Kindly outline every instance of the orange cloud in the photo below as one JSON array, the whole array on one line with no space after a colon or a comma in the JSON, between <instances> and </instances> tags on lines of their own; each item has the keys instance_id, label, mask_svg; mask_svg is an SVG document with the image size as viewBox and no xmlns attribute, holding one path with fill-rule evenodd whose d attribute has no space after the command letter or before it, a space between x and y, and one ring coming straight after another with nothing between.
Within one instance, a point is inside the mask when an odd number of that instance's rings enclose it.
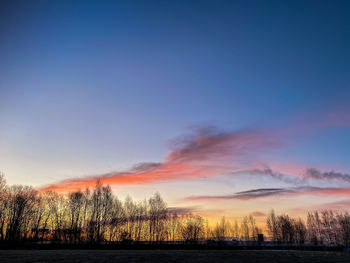
<instances>
[{"instance_id":1,"label":"orange cloud","mask_svg":"<svg viewBox=\"0 0 350 263\"><path fill-rule=\"evenodd\" d=\"M279 144L275 140L262 131L254 130L247 130L228 133L218 132L214 127L206 127L198 130L194 135L184 136L172 141L172 151L164 158L164 162L160 163L143 163L138 165L126 172L115 172L96 176L68 179L54 184L46 185L38 190L45 191L67 192L95 185L98 180L103 184L118 185L127 185L140 184L173 180L197 178L203 178L231 172L241 170L250 166L252 156L264 149L278 148Z\"/></svg>"}]
</instances>

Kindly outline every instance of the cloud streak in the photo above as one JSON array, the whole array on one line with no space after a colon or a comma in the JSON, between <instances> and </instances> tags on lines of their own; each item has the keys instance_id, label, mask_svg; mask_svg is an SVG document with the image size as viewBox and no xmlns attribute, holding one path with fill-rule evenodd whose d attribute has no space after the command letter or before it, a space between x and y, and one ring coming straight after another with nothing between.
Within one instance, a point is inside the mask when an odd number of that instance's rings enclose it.
<instances>
[{"instance_id":1,"label":"cloud streak","mask_svg":"<svg viewBox=\"0 0 350 263\"><path fill-rule=\"evenodd\" d=\"M227 195L218 195L210 196L212 195L194 196L190 196L184 199L190 201L201 201L205 202L208 201L231 200L248 200L264 198L268 197L283 196L311 195L322 196L350 196L350 188L323 187L325 188L318 187L304 186L305 187L285 188L262 188L249 190Z\"/></svg>"},{"instance_id":2,"label":"cloud streak","mask_svg":"<svg viewBox=\"0 0 350 263\"><path fill-rule=\"evenodd\" d=\"M167 210L169 213L174 214L181 216L186 215L200 211L200 207L169 207Z\"/></svg>"},{"instance_id":3,"label":"cloud streak","mask_svg":"<svg viewBox=\"0 0 350 263\"><path fill-rule=\"evenodd\" d=\"M318 169L314 168L309 168L305 167L304 170L298 173L291 173L287 174L272 170L272 169L265 165L261 168L256 168L248 170L236 171L232 174L241 174L260 175L267 176L290 184L299 185L305 184L306 180L313 180L333 182L350 183L350 176L349 174L332 171L326 172L322 172Z\"/></svg>"},{"instance_id":4,"label":"cloud streak","mask_svg":"<svg viewBox=\"0 0 350 263\"><path fill-rule=\"evenodd\" d=\"M238 171L244 169L248 169L251 165L253 157L263 150L275 149L281 146L277 140L261 130L243 130L232 132L220 132L214 127L206 127L197 130L195 133L180 137L171 141L171 150L161 163L143 163L139 164L127 171L123 172L114 172L101 175L70 179L64 180L54 184L46 185L38 190L47 191L66 192L95 185L98 180L102 183L113 185L128 185L150 183L184 179L201 178Z\"/></svg>"},{"instance_id":5,"label":"cloud streak","mask_svg":"<svg viewBox=\"0 0 350 263\"><path fill-rule=\"evenodd\" d=\"M322 172L317 169L313 168L311 168L307 170L305 174L305 178L318 180L335 181L346 182L350 183L350 175L348 174L331 171L329 172Z\"/></svg>"}]
</instances>

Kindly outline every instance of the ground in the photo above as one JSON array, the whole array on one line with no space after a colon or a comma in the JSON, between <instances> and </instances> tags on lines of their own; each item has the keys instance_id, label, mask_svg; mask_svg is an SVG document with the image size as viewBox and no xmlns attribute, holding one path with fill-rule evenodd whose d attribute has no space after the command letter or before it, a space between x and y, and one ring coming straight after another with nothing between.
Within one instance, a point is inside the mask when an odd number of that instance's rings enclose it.
<instances>
[{"instance_id":1,"label":"ground","mask_svg":"<svg viewBox=\"0 0 350 263\"><path fill-rule=\"evenodd\" d=\"M350 254L331 252L290 251L243 251L221 250L0 250L0 262L93 262L187 262L191 263L200 262L220 262L247 263L262 262L273 263L277 262L296 263L300 262L315 263L350 262Z\"/></svg>"}]
</instances>

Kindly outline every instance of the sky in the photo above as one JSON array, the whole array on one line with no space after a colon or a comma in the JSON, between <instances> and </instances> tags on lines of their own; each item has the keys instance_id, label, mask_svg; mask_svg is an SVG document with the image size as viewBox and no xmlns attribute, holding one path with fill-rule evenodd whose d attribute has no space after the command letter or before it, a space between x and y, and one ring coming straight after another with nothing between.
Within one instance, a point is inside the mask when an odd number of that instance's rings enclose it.
<instances>
[{"instance_id":1,"label":"sky","mask_svg":"<svg viewBox=\"0 0 350 263\"><path fill-rule=\"evenodd\" d=\"M0 169L9 184L27 184L42 190L71 191L80 187L93 186L99 178L123 198L129 193L134 199L144 199L158 190L170 207L180 207L207 217L227 216L238 217L251 213L260 216L271 210L304 216L307 210L322 209L346 210L350 204L350 1L73 1L4 1L0 2Z\"/></svg>"}]
</instances>

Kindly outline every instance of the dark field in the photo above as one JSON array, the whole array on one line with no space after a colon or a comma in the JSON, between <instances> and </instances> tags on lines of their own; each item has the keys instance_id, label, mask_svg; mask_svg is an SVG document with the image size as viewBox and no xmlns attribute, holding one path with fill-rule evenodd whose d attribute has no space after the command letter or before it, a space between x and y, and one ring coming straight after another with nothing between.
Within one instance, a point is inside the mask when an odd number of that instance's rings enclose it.
<instances>
[{"instance_id":1,"label":"dark field","mask_svg":"<svg viewBox=\"0 0 350 263\"><path fill-rule=\"evenodd\" d=\"M237 263L246 262L250 263L257 262L265 262L269 263L278 262L294 263L301 262L306 262L310 263L323 262L327 263L336 262L350 262L350 255L342 253L330 252L294 251L244 251L222 250L0 250L0 262L192 262L232 262Z\"/></svg>"}]
</instances>

